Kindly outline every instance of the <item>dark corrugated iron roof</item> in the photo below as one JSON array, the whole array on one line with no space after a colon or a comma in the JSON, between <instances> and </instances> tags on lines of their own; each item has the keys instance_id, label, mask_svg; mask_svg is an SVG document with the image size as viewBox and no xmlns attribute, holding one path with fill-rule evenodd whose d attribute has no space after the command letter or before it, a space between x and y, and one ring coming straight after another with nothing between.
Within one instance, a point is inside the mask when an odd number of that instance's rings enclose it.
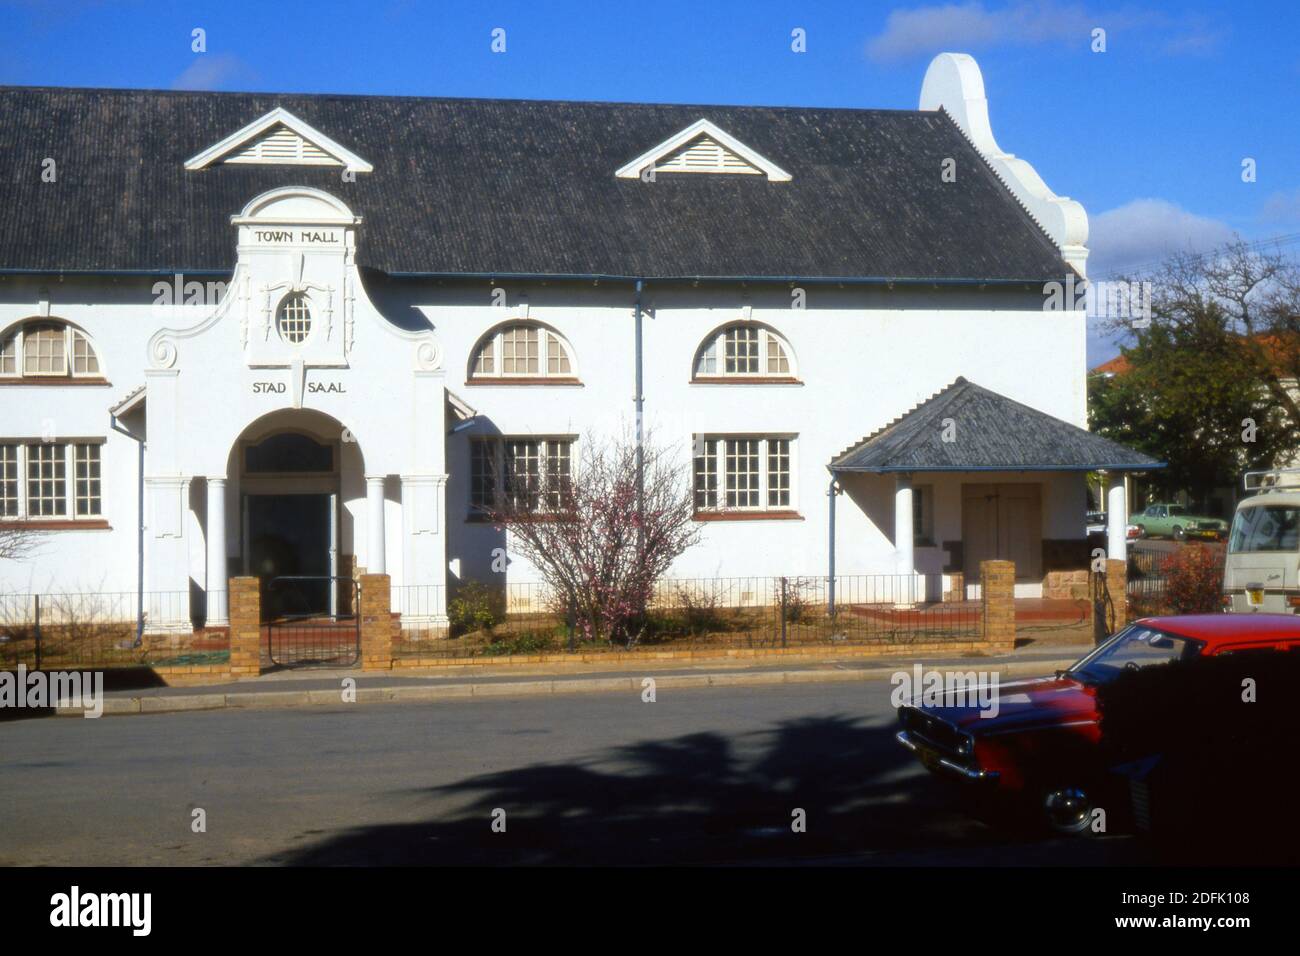
<instances>
[{"instance_id":1,"label":"dark corrugated iron roof","mask_svg":"<svg viewBox=\"0 0 1300 956\"><path fill-rule=\"evenodd\" d=\"M1163 463L959 377L949 386L836 457L829 466L833 472L996 471L1033 471L1144 470L1164 467ZM945 432L953 438L945 441Z\"/></svg>"},{"instance_id":2,"label":"dark corrugated iron roof","mask_svg":"<svg viewBox=\"0 0 1300 956\"><path fill-rule=\"evenodd\" d=\"M261 192L286 185L314 186L336 195L362 216L358 263L394 274L807 278L868 278L935 281L1047 281L1067 274L1059 251L993 173L947 114L933 112L36 88L0 88L0 271L229 272L235 262L235 234L228 218ZM344 183L336 168L228 164L187 172L183 162L279 105L371 163L375 170ZM703 116L794 176L787 184L752 175L659 174L654 184L614 177L617 169ZM941 162L950 156L958 162L956 182L942 182ZM46 157L57 162L57 183L40 179Z\"/></svg>"}]
</instances>

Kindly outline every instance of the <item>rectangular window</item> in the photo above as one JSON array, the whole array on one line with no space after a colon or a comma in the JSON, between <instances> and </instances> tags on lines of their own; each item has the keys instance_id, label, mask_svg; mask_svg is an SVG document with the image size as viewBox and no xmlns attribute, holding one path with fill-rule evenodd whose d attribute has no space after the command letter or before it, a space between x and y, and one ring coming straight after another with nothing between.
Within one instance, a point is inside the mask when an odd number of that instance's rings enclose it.
<instances>
[{"instance_id":1,"label":"rectangular window","mask_svg":"<svg viewBox=\"0 0 1300 956\"><path fill-rule=\"evenodd\" d=\"M768 476L767 489L769 508L790 508L790 443L788 439L769 439L767 443Z\"/></svg>"},{"instance_id":2,"label":"rectangular window","mask_svg":"<svg viewBox=\"0 0 1300 956\"><path fill-rule=\"evenodd\" d=\"M18 517L19 513L19 446L14 444L1 444L0 449L0 517Z\"/></svg>"},{"instance_id":3,"label":"rectangular window","mask_svg":"<svg viewBox=\"0 0 1300 956\"><path fill-rule=\"evenodd\" d=\"M571 443L567 441L552 440L545 443L546 466L544 492L546 509L558 512L569 500L571 474Z\"/></svg>"},{"instance_id":4,"label":"rectangular window","mask_svg":"<svg viewBox=\"0 0 1300 956\"><path fill-rule=\"evenodd\" d=\"M915 544L930 546L934 545L933 528L933 486L913 486L913 535Z\"/></svg>"},{"instance_id":5,"label":"rectangular window","mask_svg":"<svg viewBox=\"0 0 1300 956\"><path fill-rule=\"evenodd\" d=\"M724 479L726 491L726 506L730 508L755 508L759 506L759 443L757 439L727 439L726 446Z\"/></svg>"},{"instance_id":6,"label":"rectangular window","mask_svg":"<svg viewBox=\"0 0 1300 956\"><path fill-rule=\"evenodd\" d=\"M535 375L539 372L538 356L538 332L537 328L515 327L506 330L502 335L502 374Z\"/></svg>"},{"instance_id":7,"label":"rectangular window","mask_svg":"<svg viewBox=\"0 0 1300 956\"><path fill-rule=\"evenodd\" d=\"M67 374L65 332L63 328L55 326L29 326L23 331L24 375L62 375Z\"/></svg>"},{"instance_id":8,"label":"rectangular window","mask_svg":"<svg viewBox=\"0 0 1300 956\"><path fill-rule=\"evenodd\" d=\"M718 507L717 486L717 467L718 439L696 439L697 451L694 461L694 497L696 510L714 510Z\"/></svg>"},{"instance_id":9,"label":"rectangular window","mask_svg":"<svg viewBox=\"0 0 1300 956\"><path fill-rule=\"evenodd\" d=\"M99 516L101 512L101 447L97 444L74 444L75 492L74 504L76 517Z\"/></svg>"},{"instance_id":10,"label":"rectangular window","mask_svg":"<svg viewBox=\"0 0 1300 956\"><path fill-rule=\"evenodd\" d=\"M539 454L539 443L534 440L509 440L504 443L504 489L507 500L512 508L530 510L537 508L540 485Z\"/></svg>"},{"instance_id":11,"label":"rectangular window","mask_svg":"<svg viewBox=\"0 0 1300 956\"><path fill-rule=\"evenodd\" d=\"M696 436L694 440L693 473L694 504L697 511L790 511L795 507L794 468L794 436L757 437Z\"/></svg>"},{"instance_id":12,"label":"rectangular window","mask_svg":"<svg viewBox=\"0 0 1300 956\"><path fill-rule=\"evenodd\" d=\"M759 329L751 326L741 326L728 329L725 334L725 371L729 374L757 374L759 370Z\"/></svg>"},{"instance_id":13,"label":"rectangular window","mask_svg":"<svg viewBox=\"0 0 1300 956\"><path fill-rule=\"evenodd\" d=\"M27 452L27 517L54 517L67 516L66 464L66 446L55 444L30 444L26 446Z\"/></svg>"},{"instance_id":14,"label":"rectangular window","mask_svg":"<svg viewBox=\"0 0 1300 956\"><path fill-rule=\"evenodd\" d=\"M510 509L550 511L562 508L571 490L573 440L569 438L505 438L471 438L470 506L472 510L485 511L501 506L500 495Z\"/></svg>"},{"instance_id":15,"label":"rectangular window","mask_svg":"<svg viewBox=\"0 0 1300 956\"><path fill-rule=\"evenodd\" d=\"M497 468L496 439L472 439L470 444L471 450L471 508L488 510L497 506Z\"/></svg>"}]
</instances>

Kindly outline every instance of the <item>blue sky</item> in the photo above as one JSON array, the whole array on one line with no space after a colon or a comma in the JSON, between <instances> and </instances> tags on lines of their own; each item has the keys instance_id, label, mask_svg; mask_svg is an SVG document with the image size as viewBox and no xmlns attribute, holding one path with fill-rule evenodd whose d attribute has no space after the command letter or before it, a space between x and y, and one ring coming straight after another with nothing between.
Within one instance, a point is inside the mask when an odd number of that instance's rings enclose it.
<instances>
[{"instance_id":1,"label":"blue sky","mask_svg":"<svg viewBox=\"0 0 1300 956\"><path fill-rule=\"evenodd\" d=\"M1172 250L1213 248L1237 235L1250 239L1300 235L1300 7L1291 2L1093 4L1085 2L777 2L773 0L658 0L654 3L532 2L244 2L165 4L79 0L0 0L0 84L167 88L895 108L915 108L925 68L933 54L948 50L972 53L983 69L995 136L1002 147L1030 161L1054 190L1082 201L1090 216L1091 277L1151 264ZM1113 355L1114 347L1092 338L1090 360ZM1091 51L1093 28L1106 30L1106 52ZM791 31L806 31L806 53L792 52ZM206 31L206 53L191 51L194 29ZM492 53L492 30L505 30L505 53ZM1245 157L1256 162L1256 182L1241 181Z\"/></svg>"}]
</instances>

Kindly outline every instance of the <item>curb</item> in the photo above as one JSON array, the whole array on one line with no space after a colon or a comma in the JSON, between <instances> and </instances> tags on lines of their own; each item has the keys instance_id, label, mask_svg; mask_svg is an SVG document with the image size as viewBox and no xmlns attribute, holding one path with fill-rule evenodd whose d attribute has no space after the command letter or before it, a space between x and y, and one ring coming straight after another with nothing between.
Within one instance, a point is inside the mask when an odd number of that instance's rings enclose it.
<instances>
[{"instance_id":1,"label":"curb","mask_svg":"<svg viewBox=\"0 0 1300 956\"><path fill-rule=\"evenodd\" d=\"M640 692L644 677L601 677L546 680L356 688L356 703L429 702L478 698L526 697L585 693ZM103 699L103 715L129 715L233 709L283 709L334 706L344 703L337 690L305 690L163 696L117 697ZM901 669L897 667L830 669L653 676L656 690L864 681L889 678ZM1074 663L1075 658L1012 662L996 669L1000 679L1041 675ZM59 707L55 715L62 717L84 717L84 707Z\"/></svg>"}]
</instances>

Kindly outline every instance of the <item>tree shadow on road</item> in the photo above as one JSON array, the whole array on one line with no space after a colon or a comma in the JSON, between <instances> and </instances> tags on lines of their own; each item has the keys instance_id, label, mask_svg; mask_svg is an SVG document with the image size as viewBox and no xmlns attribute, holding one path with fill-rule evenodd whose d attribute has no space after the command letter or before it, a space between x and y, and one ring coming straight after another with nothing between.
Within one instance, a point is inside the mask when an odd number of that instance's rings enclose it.
<instances>
[{"instance_id":1,"label":"tree shadow on road","mask_svg":"<svg viewBox=\"0 0 1300 956\"><path fill-rule=\"evenodd\" d=\"M460 798L461 808L446 817L419 822L370 825L332 834L309 845L269 856L262 862L293 865L663 864L784 861L833 858L875 852L1005 844L1009 839L964 815L948 790L917 772L911 756L893 741L893 723L821 717L785 721L734 742L717 733L697 733L614 748L572 762L542 763L472 777L426 791L432 796ZM493 812L505 810L505 832L492 832ZM805 813L806 832L793 831L796 809Z\"/></svg>"}]
</instances>

